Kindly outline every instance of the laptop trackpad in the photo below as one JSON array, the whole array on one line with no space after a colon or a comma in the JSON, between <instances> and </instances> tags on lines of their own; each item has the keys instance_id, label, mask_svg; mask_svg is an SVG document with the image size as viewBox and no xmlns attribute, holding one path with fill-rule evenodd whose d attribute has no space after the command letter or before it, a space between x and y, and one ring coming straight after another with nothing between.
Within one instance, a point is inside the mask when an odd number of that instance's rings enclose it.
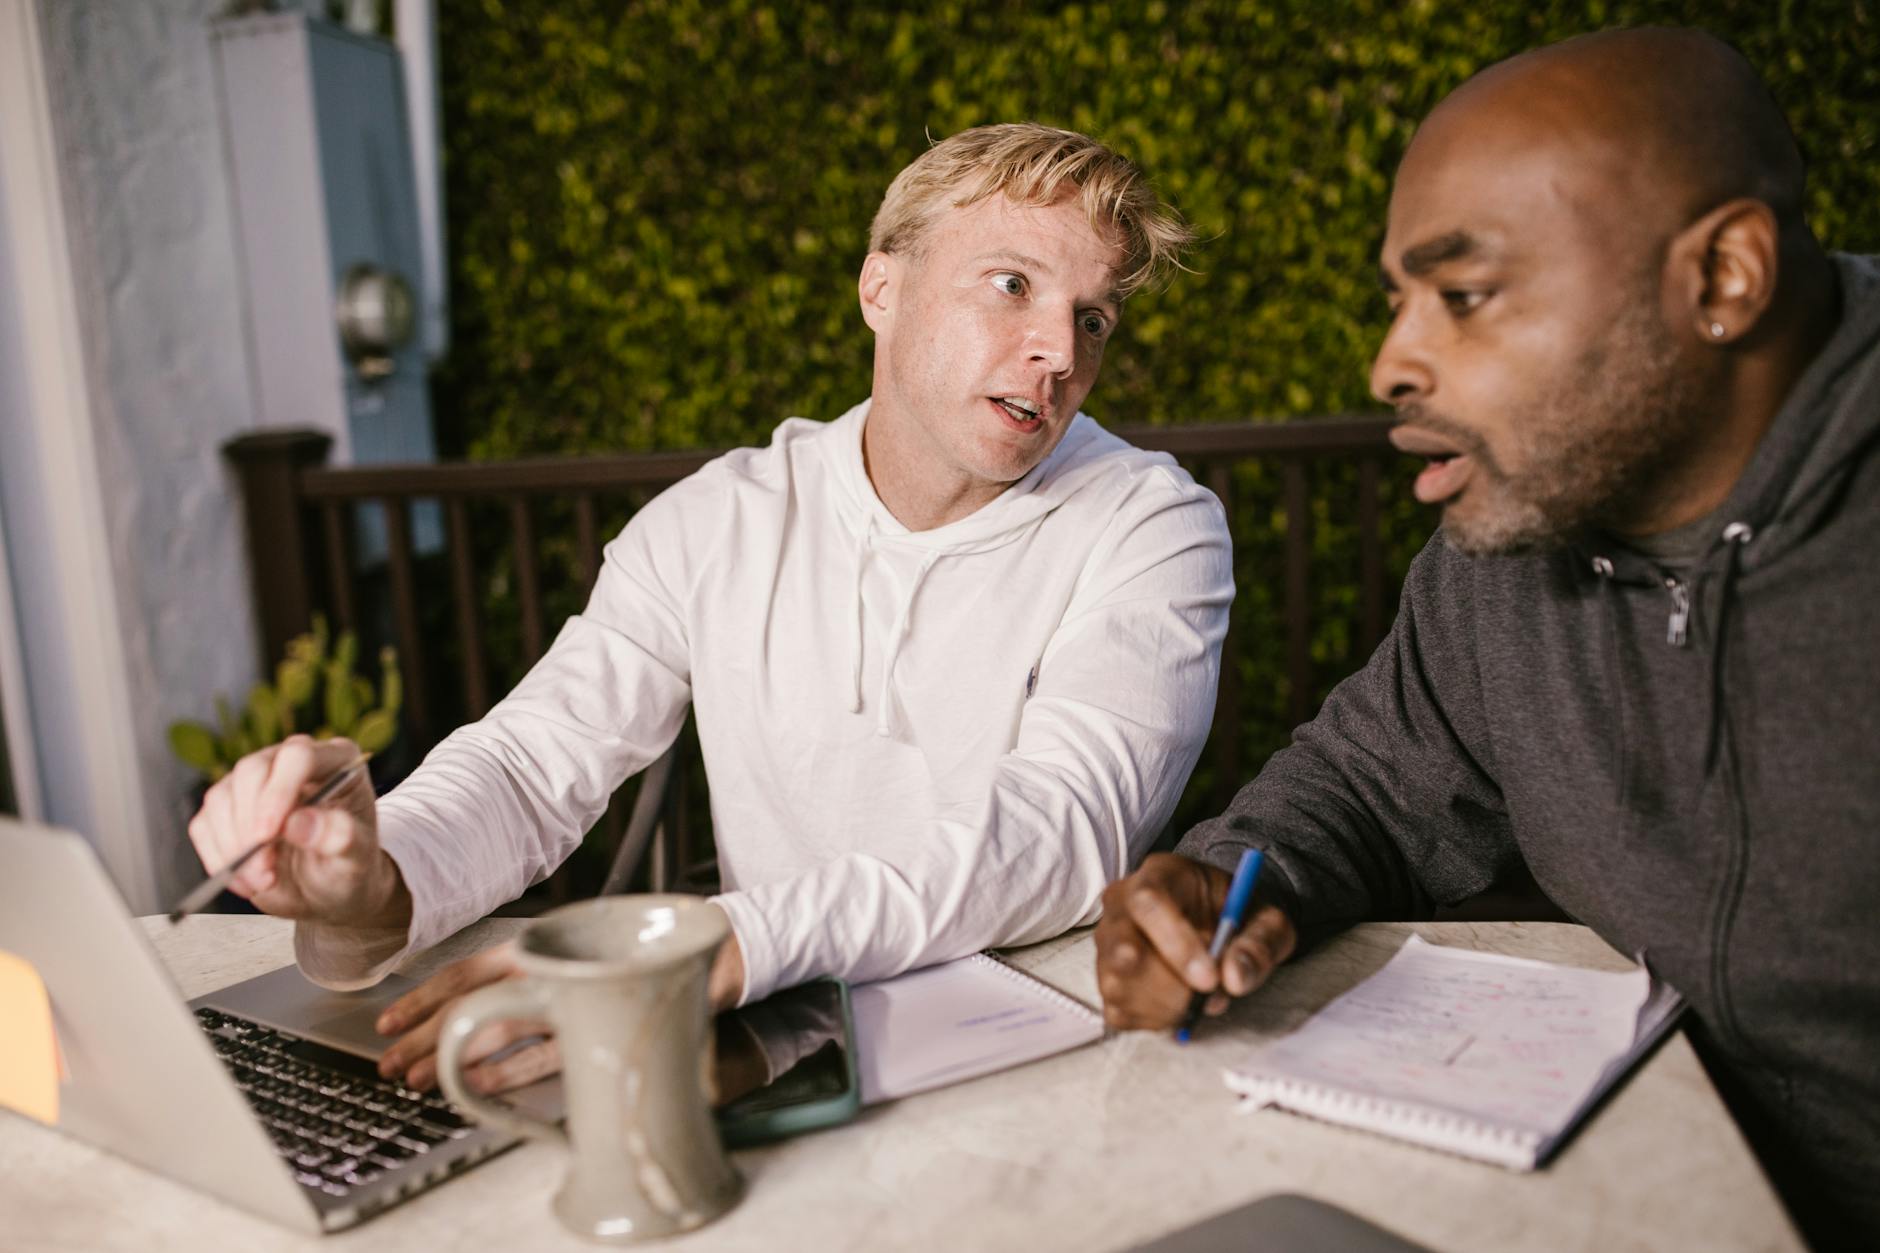
<instances>
[{"instance_id":1,"label":"laptop trackpad","mask_svg":"<svg viewBox=\"0 0 1880 1253\"><path fill-rule=\"evenodd\" d=\"M381 1036L374 1027L378 1014L394 1000L417 984L414 980L394 974L373 987L357 992L334 992L306 980L297 967L291 965L205 995L192 1002L228 1012L357 1055L376 1059L395 1037Z\"/></svg>"},{"instance_id":2,"label":"laptop trackpad","mask_svg":"<svg viewBox=\"0 0 1880 1253\"><path fill-rule=\"evenodd\" d=\"M290 965L193 999L189 1005L211 1007L349 1053L375 1060L396 1037L379 1035L374 1024L382 1009L418 983L407 977L393 973L371 988L355 992L335 992L316 985L303 976L297 966ZM563 1115L561 1077L555 1076L502 1095L502 1101L540 1117L557 1120Z\"/></svg>"}]
</instances>

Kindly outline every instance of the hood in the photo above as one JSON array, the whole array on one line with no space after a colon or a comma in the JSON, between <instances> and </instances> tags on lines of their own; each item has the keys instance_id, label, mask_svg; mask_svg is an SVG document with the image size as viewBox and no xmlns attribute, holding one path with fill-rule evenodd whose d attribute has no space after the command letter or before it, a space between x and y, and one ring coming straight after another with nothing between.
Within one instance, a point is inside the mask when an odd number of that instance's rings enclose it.
<instances>
[{"instance_id":1,"label":"hood","mask_svg":"<svg viewBox=\"0 0 1880 1253\"><path fill-rule=\"evenodd\" d=\"M862 454L862 435L872 402L864 400L832 423L837 437L830 444L831 471L845 524L853 533L872 533L876 542L910 550L955 555L985 551L1010 543L1067 500L1103 475L1103 458L1126 444L1081 412L1075 414L1066 433L1048 457L991 502L962 519L925 531L909 531L881 502L867 475Z\"/></svg>"},{"instance_id":2,"label":"hood","mask_svg":"<svg viewBox=\"0 0 1880 1253\"><path fill-rule=\"evenodd\" d=\"M1758 559L1764 563L1807 533L1801 519L1812 515L1823 492L1832 492L1847 465L1880 434L1880 354L1871 350L1880 338L1880 258L1834 254L1841 299L1841 318L1836 330L1796 385L1772 426L1768 437L1732 497L1743 500L1741 511L1747 520L1760 520L1770 546Z\"/></svg>"},{"instance_id":3,"label":"hood","mask_svg":"<svg viewBox=\"0 0 1880 1253\"><path fill-rule=\"evenodd\" d=\"M877 735L891 735L894 729L892 690L896 661L909 634L922 583L938 561L992 551L1022 538L1059 506L1104 476L1106 457L1127 445L1081 412L1075 415L1060 442L1046 459L991 502L962 519L925 531L909 531L881 502L866 473L862 452L862 435L871 403L865 400L834 421L828 456L837 509L854 540L853 603L849 612L851 667L850 711L861 712L865 705L862 680L864 613L862 601L863 578L873 550L884 547L922 554L907 586L887 641L879 692L874 699Z\"/></svg>"},{"instance_id":4,"label":"hood","mask_svg":"<svg viewBox=\"0 0 1880 1253\"><path fill-rule=\"evenodd\" d=\"M1776 562L1807 538L1834 508L1843 477L1880 433L1880 353L1872 350L1880 334L1880 266L1874 258L1833 254L1841 313L1835 330L1792 387L1738 481L1714 517L1715 530L1705 550L1683 581L1666 577L1650 559L1602 536L1572 551L1571 560L1594 578L1605 606L1604 655L1618 703L1612 771L1620 797L1624 796L1628 718L1609 589L1616 583L1664 585L1668 593L1667 644L1684 647L1694 605L1701 599L1711 620L1708 671L1708 708L1702 758L1707 774L1717 763L1725 717L1727 624L1738 579ZM1696 582L1714 572L1709 590Z\"/></svg>"},{"instance_id":5,"label":"hood","mask_svg":"<svg viewBox=\"0 0 1880 1253\"><path fill-rule=\"evenodd\" d=\"M1734 547L1743 573L1766 566L1806 538L1821 510L1829 505L1843 471L1880 432L1880 354L1871 350L1880 336L1880 258L1832 254L1841 307L1836 330L1798 378L1737 483L1716 515L1717 528L1698 566L1711 566L1721 548ZM1597 538L1576 547L1577 564L1626 582L1659 582L1658 570L1649 560L1609 540Z\"/></svg>"}]
</instances>

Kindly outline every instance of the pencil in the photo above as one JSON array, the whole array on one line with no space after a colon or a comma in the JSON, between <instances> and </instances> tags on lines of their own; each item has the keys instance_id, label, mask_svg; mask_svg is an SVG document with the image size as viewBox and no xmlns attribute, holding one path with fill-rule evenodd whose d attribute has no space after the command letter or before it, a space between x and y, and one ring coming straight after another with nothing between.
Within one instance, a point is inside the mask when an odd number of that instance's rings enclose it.
<instances>
[{"instance_id":1,"label":"pencil","mask_svg":"<svg viewBox=\"0 0 1880 1253\"><path fill-rule=\"evenodd\" d=\"M168 916L170 923L174 924L210 903L224 890L237 872L259 849L273 842L278 833L254 844L199 885L178 902ZM362 753L350 763L326 779L313 794L295 808L314 808L326 802L353 778L370 761L371 753Z\"/></svg>"}]
</instances>

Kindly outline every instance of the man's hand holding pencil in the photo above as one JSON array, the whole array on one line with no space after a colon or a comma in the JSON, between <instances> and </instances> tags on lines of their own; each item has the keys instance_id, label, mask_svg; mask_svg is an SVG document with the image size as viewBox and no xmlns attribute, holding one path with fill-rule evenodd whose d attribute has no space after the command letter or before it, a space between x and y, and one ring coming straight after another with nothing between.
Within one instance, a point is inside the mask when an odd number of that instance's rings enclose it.
<instances>
[{"instance_id":1,"label":"man's hand holding pencil","mask_svg":"<svg viewBox=\"0 0 1880 1253\"><path fill-rule=\"evenodd\" d=\"M211 787L187 830L200 858L211 875L254 850L230 878L227 888L268 914L341 926L401 929L409 925L411 901L397 866L378 843L374 792L360 750L350 741L297 735L241 759L230 773ZM325 782L337 784L317 803L309 803Z\"/></svg>"}]
</instances>

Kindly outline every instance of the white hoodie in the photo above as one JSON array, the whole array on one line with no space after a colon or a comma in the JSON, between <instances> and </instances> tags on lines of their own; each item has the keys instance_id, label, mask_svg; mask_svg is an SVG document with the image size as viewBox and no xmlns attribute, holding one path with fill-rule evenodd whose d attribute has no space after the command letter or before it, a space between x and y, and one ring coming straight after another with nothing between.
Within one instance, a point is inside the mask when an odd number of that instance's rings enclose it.
<instances>
[{"instance_id":1,"label":"white hoodie","mask_svg":"<svg viewBox=\"0 0 1880 1253\"><path fill-rule=\"evenodd\" d=\"M323 983L357 985L518 895L570 855L618 785L669 747L692 703L710 789L724 907L743 951L746 1001L822 974L865 982L995 945L1037 941L1096 918L1102 887L1134 866L1168 818L1209 730L1232 589L1230 539L1219 503L1166 456L1132 448L1080 413L1050 457L987 506L945 527L910 533L880 503L862 465L866 401L833 423L786 420L766 448L732 451L650 502L609 545L593 596L519 685L482 719L451 734L379 807L380 836L413 896L413 923L396 954L338 929L301 924L296 944L303 969Z\"/></svg>"}]
</instances>

